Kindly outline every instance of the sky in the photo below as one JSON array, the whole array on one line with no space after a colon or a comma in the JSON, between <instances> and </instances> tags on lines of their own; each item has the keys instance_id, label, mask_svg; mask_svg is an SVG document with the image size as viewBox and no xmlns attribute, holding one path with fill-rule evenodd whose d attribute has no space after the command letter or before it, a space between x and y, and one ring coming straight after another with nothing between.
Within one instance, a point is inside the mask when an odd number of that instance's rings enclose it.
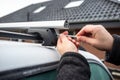
<instances>
[{"instance_id":1,"label":"sky","mask_svg":"<svg viewBox=\"0 0 120 80\"><path fill-rule=\"evenodd\" d=\"M42 2L51 1L49 0L0 0L0 17L2 17L16 11L25 7L31 4L33 4Z\"/></svg>"}]
</instances>

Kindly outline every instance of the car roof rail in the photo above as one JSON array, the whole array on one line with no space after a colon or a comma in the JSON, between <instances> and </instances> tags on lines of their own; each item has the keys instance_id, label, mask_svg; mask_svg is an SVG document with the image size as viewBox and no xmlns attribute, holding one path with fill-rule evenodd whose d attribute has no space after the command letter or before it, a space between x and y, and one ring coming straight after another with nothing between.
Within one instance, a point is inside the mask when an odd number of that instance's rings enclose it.
<instances>
[{"instance_id":1,"label":"car roof rail","mask_svg":"<svg viewBox=\"0 0 120 80\"><path fill-rule=\"evenodd\" d=\"M63 20L59 20L61 21L40 21L26 22L22 22L6 23L0 23L0 30L1 28L0 34L1 32L0 37L1 37L17 38L18 39L24 39L39 40L37 41L42 42L43 47L44 46L55 46L57 42L58 35L56 34L58 33L57 30L60 29L69 29L69 25L67 21ZM20 33L16 32L6 31L4 30L8 30L11 29L27 29L27 34L25 33Z\"/></svg>"}]
</instances>

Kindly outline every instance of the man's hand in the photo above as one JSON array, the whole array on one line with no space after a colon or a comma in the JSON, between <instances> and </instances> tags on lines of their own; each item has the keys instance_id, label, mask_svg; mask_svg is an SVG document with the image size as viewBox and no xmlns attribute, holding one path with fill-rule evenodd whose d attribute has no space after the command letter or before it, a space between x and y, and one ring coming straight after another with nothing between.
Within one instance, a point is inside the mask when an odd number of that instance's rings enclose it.
<instances>
[{"instance_id":1,"label":"man's hand","mask_svg":"<svg viewBox=\"0 0 120 80\"><path fill-rule=\"evenodd\" d=\"M67 52L78 52L78 50L75 44L73 43L75 42L71 42L75 40L70 39L72 38L65 36L68 35L68 32L65 32L61 34L60 35L57 42L57 49L61 55L62 55Z\"/></svg>"},{"instance_id":2,"label":"man's hand","mask_svg":"<svg viewBox=\"0 0 120 80\"><path fill-rule=\"evenodd\" d=\"M111 50L112 48L113 42L113 38L110 34L103 26L99 25L87 25L81 29L77 34L76 37L77 35L77 39L80 43L80 41L91 45L96 48L102 50Z\"/></svg>"}]
</instances>

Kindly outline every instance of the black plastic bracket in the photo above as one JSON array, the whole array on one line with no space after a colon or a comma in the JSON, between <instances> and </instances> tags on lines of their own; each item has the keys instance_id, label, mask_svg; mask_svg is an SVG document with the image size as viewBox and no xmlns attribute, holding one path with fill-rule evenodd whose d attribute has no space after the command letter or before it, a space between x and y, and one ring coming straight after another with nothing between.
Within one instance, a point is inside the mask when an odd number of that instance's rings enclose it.
<instances>
[{"instance_id":1,"label":"black plastic bracket","mask_svg":"<svg viewBox=\"0 0 120 80\"><path fill-rule=\"evenodd\" d=\"M30 33L34 34L38 33L38 37L41 37L43 40L42 45L45 46L55 46L57 42L57 36L55 30L50 28L37 28L39 29L35 28L30 28L29 30L28 28L28 33Z\"/></svg>"}]
</instances>

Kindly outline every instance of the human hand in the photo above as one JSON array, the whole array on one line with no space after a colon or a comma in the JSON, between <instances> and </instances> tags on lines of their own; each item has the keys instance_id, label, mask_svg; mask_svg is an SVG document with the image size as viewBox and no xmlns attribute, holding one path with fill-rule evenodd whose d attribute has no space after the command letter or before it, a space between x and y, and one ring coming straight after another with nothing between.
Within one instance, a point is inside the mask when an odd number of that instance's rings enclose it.
<instances>
[{"instance_id":1,"label":"human hand","mask_svg":"<svg viewBox=\"0 0 120 80\"><path fill-rule=\"evenodd\" d=\"M68 32L65 32L61 34L60 35L57 42L57 49L61 55L62 55L67 52L78 52L77 46L73 43L75 42L71 42L75 40L70 39L72 38L65 36L68 35Z\"/></svg>"},{"instance_id":2,"label":"human hand","mask_svg":"<svg viewBox=\"0 0 120 80\"><path fill-rule=\"evenodd\" d=\"M107 30L101 25L87 25L81 29L77 34L76 37L77 35L77 39L80 43L80 41L83 42L84 42L91 45L96 48L100 50L111 50L112 48L113 42L113 38Z\"/></svg>"}]
</instances>

